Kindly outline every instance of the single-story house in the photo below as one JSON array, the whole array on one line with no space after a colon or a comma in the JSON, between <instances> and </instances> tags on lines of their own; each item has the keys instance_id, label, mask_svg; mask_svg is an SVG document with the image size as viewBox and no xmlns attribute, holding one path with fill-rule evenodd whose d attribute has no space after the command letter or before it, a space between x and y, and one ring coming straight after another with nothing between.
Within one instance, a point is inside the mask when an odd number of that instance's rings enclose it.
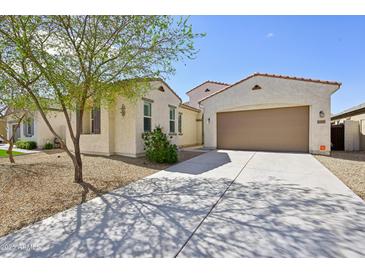
<instances>
[{"instance_id":1,"label":"single-story house","mask_svg":"<svg viewBox=\"0 0 365 274\"><path fill-rule=\"evenodd\" d=\"M161 126L163 131L169 136L172 143L180 147L187 146L198 145L202 144L202 112L198 109L183 103L181 99L172 89L168 84L161 79L156 79L151 81L149 90L143 97L135 102L120 96L112 107L103 107L85 112L83 118L83 123L82 134L80 138L80 148L82 153L100 155L120 155L133 157L137 157L144 154L144 146L142 135L144 132L153 130L156 126ZM66 136L66 143L70 150L73 150L72 142L68 133ZM72 124L75 128L75 112L71 117Z\"/></svg>"},{"instance_id":2,"label":"single-story house","mask_svg":"<svg viewBox=\"0 0 365 274\"><path fill-rule=\"evenodd\" d=\"M326 81L270 74L255 73L233 84L210 81L206 81L187 92L190 101L183 104L181 99L163 79L151 79L149 91L140 99L132 101L120 96L112 106L97 108L84 112L82 134L80 140L81 152L86 154L105 155L121 155L135 157L144 155L143 133L160 126L174 144L181 147L203 144L206 148L302 152L329 154L331 150L331 96L342 84L334 81ZM40 145L53 137L43 126L40 115L34 114L32 125L26 124L20 128L19 138L26 139L33 138ZM63 137L65 134L66 145L72 150L73 146L63 117L56 116L53 124ZM76 114L74 111L71 115L71 123L75 127ZM11 131L11 120L8 124Z\"/></svg>"},{"instance_id":3,"label":"single-story house","mask_svg":"<svg viewBox=\"0 0 365 274\"><path fill-rule=\"evenodd\" d=\"M331 121L331 95L340 88L341 82L327 81L260 73L255 73L233 84L212 93L199 101L204 114L204 146L209 148L251 150L306 152L312 153L329 154L331 149L330 125Z\"/></svg>"},{"instance_id":4,"label":"single-story house","mask_svg":"<svg viewBox=\"0 0 365 274\"><path fill-rule=\"evenodd\" d=\"M352 107L334 115L332 115L331 120L333 125L333 129L342 133L338 138L344 138L340 142L344 144L342 148L346 151L352 151L365 150L365 103Z\"/></svg>"},{"instance_id":5,"label":"single-story house","mask_svg":"<svg viewBox=\"0 0 365 274\"><path fill-rule=\"evenodd\" d=\"M49 142L54 144L54 136L46 124L38 111L34 111L33 113L29 114L23 119L14 136L16 142L17 140L36 141L38 149L42 149L45 144ZM56 109L52 109L46 113L47 117L57 133L61 138L65 138L66 126L65 119L62 112ZM9 116L6 120L7 136L9 140L13 133L16 129L17 124L17 120Z\"/></svg>"}]
</instances>

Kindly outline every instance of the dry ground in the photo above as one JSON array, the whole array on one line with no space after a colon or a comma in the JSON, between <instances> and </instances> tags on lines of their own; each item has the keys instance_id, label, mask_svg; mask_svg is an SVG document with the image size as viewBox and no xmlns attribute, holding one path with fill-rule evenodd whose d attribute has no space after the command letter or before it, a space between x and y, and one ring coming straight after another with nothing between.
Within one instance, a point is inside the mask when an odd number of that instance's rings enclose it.
<instances>
[{"instance_id":1,"label":"dry ground","mask_svg":"<svg viewBox=\"0 0 365 274\"><path fill-rule=\"evenodd\" d=\"M316 158L341 180L359 196L365 201L365 152L347 152L333 151L330 156L316 156Z\"/></svg>"},{"instance_id":2,"label":"dry ground","mask_svg":"<svg viewBox=\"0 0 365 274\"><path fill-rule=\"evenodd\" d=\"M55 150L27 155L17 156L15 165L8 164L8 158L0 158L0 237L12 231L50 216L80 203L82 198L82 188L73 182L73 166L71 160L63 151ZM86 182L91 184L101 193L107 192L166 168L168 164L154 164L149 162L144 158L137 159L118 156L107 157L95 156L83 156L84 170L84 178ZM201 154L201 152L184 151L180 152L179 159L183 161ZM96 193L88 192L87 200L95 197Z\"/></svg>"}]
</instances>

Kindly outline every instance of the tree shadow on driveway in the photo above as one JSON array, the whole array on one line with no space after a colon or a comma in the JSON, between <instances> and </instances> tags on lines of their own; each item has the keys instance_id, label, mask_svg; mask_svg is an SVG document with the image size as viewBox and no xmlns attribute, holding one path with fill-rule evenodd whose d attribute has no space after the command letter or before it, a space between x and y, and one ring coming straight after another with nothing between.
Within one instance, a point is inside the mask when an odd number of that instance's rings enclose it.
<instances>
[{"instance_id":1,"label":"tree shadow on driveway","mask_svg":"<svg viewBox=\"0 0 365 274\"><path fill-rule=\"evenodd\" d=\"M173 257L177 255L187 257L352 257L365 257L365 207L363 202L350 194L342 194L330 193L319 187L305 187L270 175L269 180L238 182L233 183L220 202L194 234L180 254L178 252L211 209L230 183L232 179L220 179L189 177L169 178L165 177L144 179L27 227L0 239L0 257Z\"/></svg>"},{"instance_id":2,"label":"tree shadow on driveway","mask_svg":"<svg viewBox=\"0 0 365 274\"><path fill-rule=\"evenodd\" d=\"M173 257L220 196L231 180L226 179L192 178L146 178L115 191L97 198L1 238L0 239L0 257Z\"/></svg>"},{"instance_id":3,"label":"tree shadow on driveway","mask_svg":"<svg viewBox=\"0 0 365 274\"><path fill-rule=\"evenodd\" d=\"M204 155L201 155L191 159L170 167L166 169L167 172L171 172L183 174L198 175L207 172L212 171L223 166L231 163L232 162L228 153L216 151L212 151Z\"/></svg>"},{"instance_id":4,"label":"tree shadow on driveway","mask_svg":"<svg viewBox=\"0 0 365 274\"><path fill-rule=\"evenodd\" d=\"M180 255L184 257L365 257L365 203L359 198L354 195L330 193L320 187L307 187L270 176L266 181L250 181L242 183L234 183L213 212L205 221L182 251Z\"/></svg>"}]
</instances>

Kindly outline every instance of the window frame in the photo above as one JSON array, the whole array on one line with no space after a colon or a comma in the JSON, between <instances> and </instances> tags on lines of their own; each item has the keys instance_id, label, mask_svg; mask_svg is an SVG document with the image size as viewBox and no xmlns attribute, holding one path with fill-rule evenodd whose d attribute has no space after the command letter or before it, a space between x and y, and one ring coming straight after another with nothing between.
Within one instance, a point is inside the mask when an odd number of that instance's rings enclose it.
<instances>
[{"instance_id":1,"label":"window frame","mask_svg":"<svg viewBox=\"0 0 365 274\"><path fill-rule=\"evenodd\" d=\"M181 136L183 134L182 129L182 118L183 114L182 112L178 112L178 132Z\"/></svg>"},{"instance_id":2,"label":"window frame","mask_svg":"<svg viewBox=\"0 0 365 274\"><path fill-rule=\"evenodd\" d=\"M169 134L176 134L176 107L174 106L169 106ZM171 119L171 111L173 111L173 119ZM171 124L173 121L173 131L171 130L172 128L171 129Z\"/></svg>"},{"instance_id":3,"label":"window frame","mask_svg":"<svg viewBox=\"0 0 365 274\"><path fill-rule=\"evenodd\" d=\"M32 117L28 117L24 122L23 131L23 135L26 137L33 137L34 135L34 119Z\"/></svg>"},{"instance_id":4,"label":"window frame","mask_svg":"<svg viewBox=\"0 0 365 274\"><path fill-rule=\"evenodd\" d=\"M152 102L145 100L143 102L143 132L151 132L152 130ZM146 130L145 123L145 119L149 119L150 121L149 130ZM146 105L149 106L149 114L151 115L145 115L145 107Z\"/></svg>"},{"instance_id":5,"label":"window frame","mask_svg":"<svg viewBox=\"0 0 365 274\"><path fill-rule=\"evenodd\" d=\"M33 124L33 119L30 118L28 122L27 120L27 125L26 129L27 127L27 133L26 131L27 136L33 136L33 127L32 122Z\"/></svg>"},{"instance_id":6,"label":"window frame","mask_svg":"<svg viewBox=\"0 0 365 274\"><path fill-rule=\"evenodd\" d=\"M90 114L90 134L101 134L101 109L97 107L95 107L91 109ZM94 117L94 111L99 111L99 132L96 132L95 129L94 124L95 120Z\"/></svg>"}]
</instances>

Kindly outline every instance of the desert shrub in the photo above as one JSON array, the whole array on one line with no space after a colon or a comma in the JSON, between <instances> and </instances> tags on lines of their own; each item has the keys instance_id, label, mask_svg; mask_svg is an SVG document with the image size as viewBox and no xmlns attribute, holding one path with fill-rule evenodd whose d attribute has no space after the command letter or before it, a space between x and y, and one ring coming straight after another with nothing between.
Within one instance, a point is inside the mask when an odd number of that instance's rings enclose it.
<instances>
[{"instance_id":1,"label":"desert shrub","mask_svg":"<svg viewBox=\"0 0 365 274\"><path fill-rule=\"evenodd\" d=\"M43 149L47 150L55 148L54 147L54 145L52 143L48 142L43 146Z\"/></svg>"},{"instance_id":2,"label":"desert shrub","mask_svg":"<svg viewBox=\"0 0 365 274\"><path fill-rule=\"evenodd\" d=\"M18 140L15 144L17 148L31 150L37 148L37 143L34 141Z\"/></svg>"},{"instance_id":3,"label":"desert shrub","mask_svg":"<svg viewBox=\"0 0 365 274\"><path fill-rule=\"evenodd\" d=\"M170 143L166 134L162 132L161 127L157 127L151 132L147 132L143 134L144 145L145 145L146 156L150 161L160 163L174 163L178 161L177 146Z\"/></svg>"}]
</instances>

